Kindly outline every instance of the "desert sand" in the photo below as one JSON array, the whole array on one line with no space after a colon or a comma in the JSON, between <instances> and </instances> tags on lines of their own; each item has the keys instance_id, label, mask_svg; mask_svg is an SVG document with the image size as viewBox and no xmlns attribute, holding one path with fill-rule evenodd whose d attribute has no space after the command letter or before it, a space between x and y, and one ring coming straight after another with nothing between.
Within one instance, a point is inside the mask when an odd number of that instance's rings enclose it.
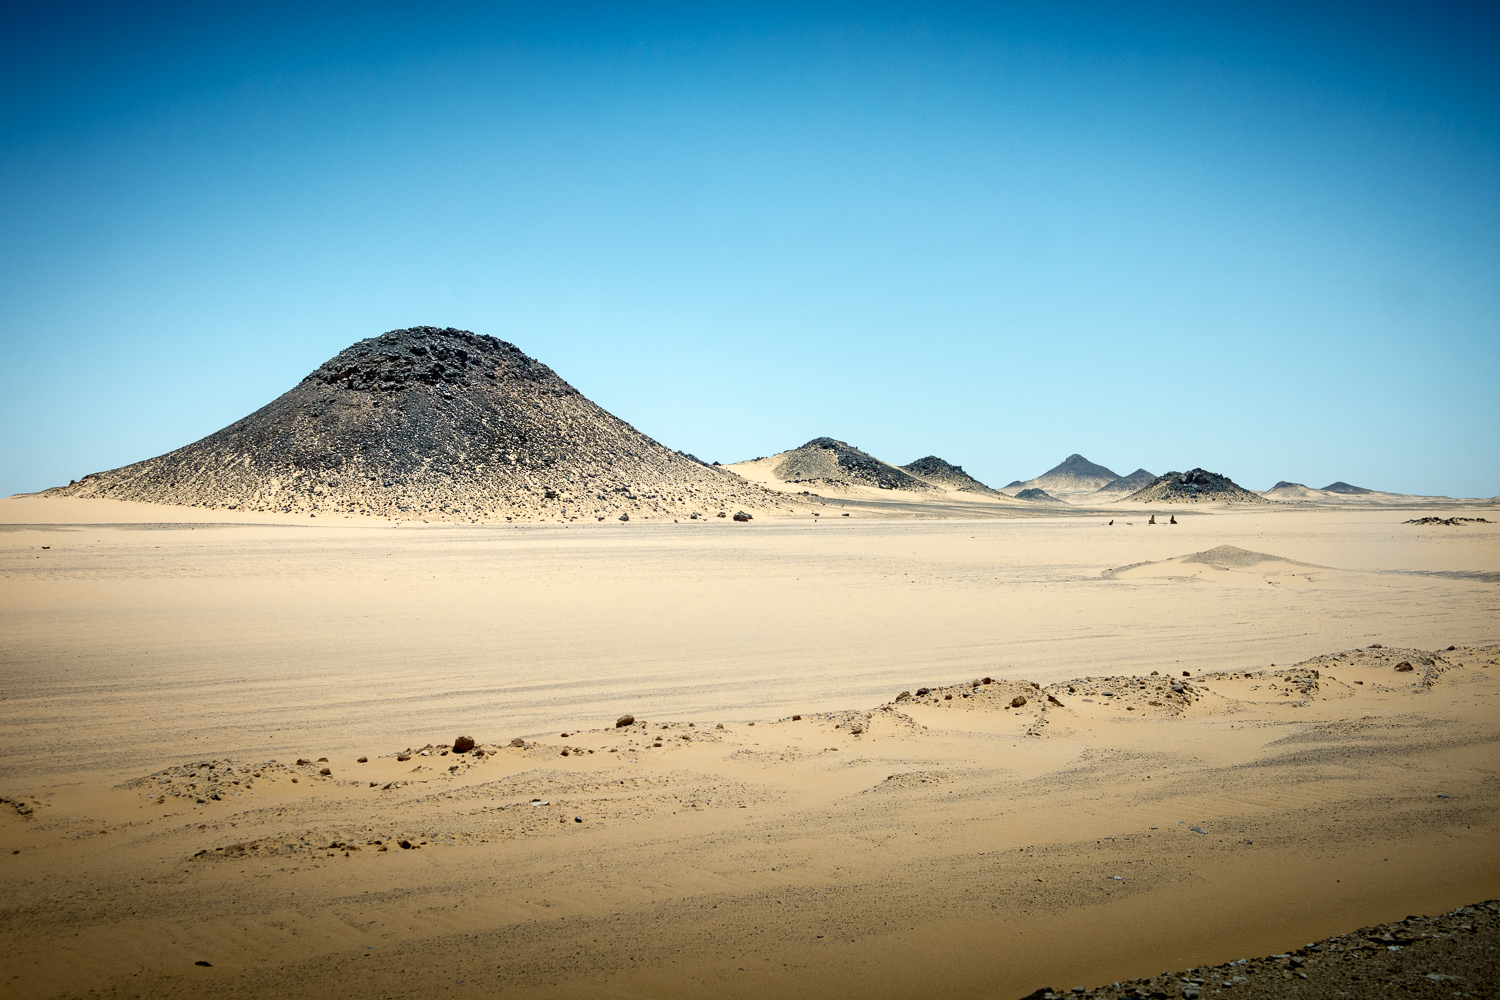
<instances>
[{"instance_id":1,"label":"desert sand","mask_svg":"<svg viewBox=\"0 0 1500 1000\"><path fill-rule=\"evenodd\" d=\"M1403 525L1451 509L1250 505L1155 509L1055 510L984 498L941 506L856 497L817 500L743 525L726 520L474 525L185 508L59 497L0 500L0 978L7 996L1021 997L1045 986L1116 996L1106 984L1296 949L1321 937L1500 897L1500 637L1496 628L1500 525ZM476 739L477 752L453 753L457 736Z\"/></svg>"}]
</instances>

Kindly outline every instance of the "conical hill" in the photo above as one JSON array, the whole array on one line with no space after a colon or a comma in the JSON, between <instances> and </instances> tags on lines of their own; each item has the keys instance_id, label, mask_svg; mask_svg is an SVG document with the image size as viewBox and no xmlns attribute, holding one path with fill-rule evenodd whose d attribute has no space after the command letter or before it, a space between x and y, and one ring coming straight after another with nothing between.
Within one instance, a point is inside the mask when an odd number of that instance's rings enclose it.
<instances>
[{"instance_id":1,"label":"conical hill","mask_svg":"<svg viewBox=\"0 0 1500 1000\"><path fill-rule=\"evenodd\" d=\"M420 327L393 331L352 345L264 407L212 435L160 457L89 476L52 494L248 510L458 519L580 519L629 513L651 515L715 514L723 508L784 508L787 503L738 477L672 451L590 401L546 366L505 341L460 330Z\"/></svg>"}]
</instances>

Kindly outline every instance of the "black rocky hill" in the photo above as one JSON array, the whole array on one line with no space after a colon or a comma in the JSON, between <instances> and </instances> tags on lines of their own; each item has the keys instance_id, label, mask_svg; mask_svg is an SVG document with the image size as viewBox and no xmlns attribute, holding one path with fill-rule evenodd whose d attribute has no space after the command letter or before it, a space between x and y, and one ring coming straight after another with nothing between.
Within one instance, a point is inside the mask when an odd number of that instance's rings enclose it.
<instances>
[{"instance_id":1,"label":"black rocky hill","mask_svg":"<svg viewBox=\"0 0 1500 1000\"><path fill-rule=\"evenodd\" d=\"M508 342L466 331L416 326L352 344L268 405L206 438L157 458L91 476L53 493L194 506L294 512L361 513L392 517L428 516L461 519L606 516L617 512L716 513L719 507L776 505L768 493L734 476L666 448L591 402L549 368Z\"/></svg>"},{"instance_id":2,"label":"black rocky hill","mask_svg":"<svg viewBox=\"0 0 1500 1000\"><path fill-rule=\"evenodd\" d=\"M1136 492L1124 498L1124 502L1168 502L1172 503L1225 502L1270 503L1264 497L1244 489L1226 477L1200 468L1196 468L1186 472L1168 472Z\"/></svg>"},{"instance_id":3,"label":"black rocky hill","mask_svg":"<svg viewBox=\"0 0 1500 1000\"><path fill-rule=\"evenodd\" d=\"M999 492L987 486L967 473L961 466L952 464L934 455L930 455L900 467L903 471L954 490L1000 496Z\"/></svg>"}]
</instances>

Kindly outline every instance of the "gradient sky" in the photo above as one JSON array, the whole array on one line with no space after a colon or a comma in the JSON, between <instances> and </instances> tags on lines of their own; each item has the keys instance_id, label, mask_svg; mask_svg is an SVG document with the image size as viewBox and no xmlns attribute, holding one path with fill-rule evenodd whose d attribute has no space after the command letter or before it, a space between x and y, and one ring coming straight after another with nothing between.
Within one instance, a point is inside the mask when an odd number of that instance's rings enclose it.
<instances>
[{"instance_id":1,"label":"gradient sky","mask_svg":"<svg viewBox=\"0 0 1500 1000\"><path fill-rule=\"evenodd\" d=\"M180 447L265 404L352 341L411 324L453 325L515 342L606 408L668 445L728 463L832 435L898 464L934 452L996 486L1039 474L1073 451L1121 472L1207 467L1260 490L1281 479L1471 497L1500 494L1500 24L1493 6L1256 5L810 6L423 6L6 5L0 27L0 494L39 489Z\"/></svg>"}]
</instances>

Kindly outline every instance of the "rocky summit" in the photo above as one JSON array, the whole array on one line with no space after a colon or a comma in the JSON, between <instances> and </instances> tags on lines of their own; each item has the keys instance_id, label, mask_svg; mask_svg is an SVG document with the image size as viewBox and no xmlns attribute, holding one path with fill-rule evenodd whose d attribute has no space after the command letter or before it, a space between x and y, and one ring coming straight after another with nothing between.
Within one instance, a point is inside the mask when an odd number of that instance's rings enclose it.
<instances>
[{"instance_id":1,"label":"rocky summit","mask_svg":"<svg viewBox=\"0 0 1500 1000\"><path fill-rule=\"evenodd\" d=\"M214 434L160 457L89 476L48 493L213 508L467 520L594 519L622 513L669 516L786 506L756 485L663 446L590 401L548 367L507 342L462 330L418 327L389 332L351 345L268 405Z\"/></svg>"},{"instance_id":2,"label":"rocky summit","mask_svg":"<svg viewBox=\"0 0 1500 1000\"><path fill-rule=\"evenodd\" d=\"M1242 488L1226 477L1200 468L1195 468L1188 472L1168 472L1141 489L1125 498L1125 502L1157 502L1180 503L1219 502L1270 503L1265 498Z\"/></svg>"}]
</instances>

